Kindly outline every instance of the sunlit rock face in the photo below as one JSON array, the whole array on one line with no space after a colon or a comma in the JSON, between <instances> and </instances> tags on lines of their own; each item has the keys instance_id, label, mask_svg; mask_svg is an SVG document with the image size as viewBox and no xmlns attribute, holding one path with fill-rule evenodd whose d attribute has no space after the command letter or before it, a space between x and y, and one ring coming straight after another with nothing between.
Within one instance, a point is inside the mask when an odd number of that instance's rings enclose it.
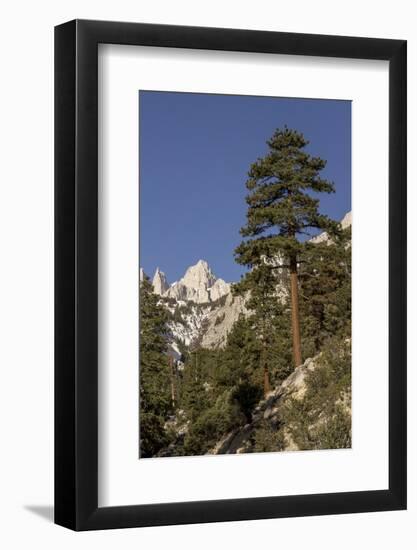
<instances>
[{"instance_id":1,"label":"sunlit rock face","mask_svg":"<svg viewBox=\"0 0 417 550\"><path fill-rule=\"evenodd\" d=\"M167 279L165 275L158 267L155 272L152 283L155 294L162 295L168 290L169 286Z\"/></svg>"},{"instance_id":2,"label":"sunlit rock face","mask_svg":"<svg viewBox=\"0 0 417 550\"><path fill-rule=\"evenodd\" d=\"M352 212L350 211L344 216L340 223L343 229L347 229L346 228L351 226L352 224Z\"/></svg>"},{"instance_id":3,"label":"sunlit rock face","mask_svg":"<svg viewBox=\"0 0 417 550\"><path fill-rule=\"evenodd\" d=\"M162 295L177 300L192 301L200 304L215 301L226 294L230 293L230 285L221 279L216 278L207 262L203 260L199 260L195 265L189 267L182 278L168 287Z\"/></svg>"}]
</instances>

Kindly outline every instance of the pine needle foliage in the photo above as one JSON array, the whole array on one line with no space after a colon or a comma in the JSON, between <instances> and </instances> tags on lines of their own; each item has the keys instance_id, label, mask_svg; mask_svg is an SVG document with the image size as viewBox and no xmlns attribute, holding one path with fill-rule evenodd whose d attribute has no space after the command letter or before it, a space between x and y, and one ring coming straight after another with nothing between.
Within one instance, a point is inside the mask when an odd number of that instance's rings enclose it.
<instances>
[{"instance_id":1,"label":"pine needle foliage","mask_svg":"<svg viewBox=\"0 0 417 550\"><path fill-rule=\"evenodd\" d=\"M318 212L319 200L311 193L335 193L334 183L320 177L320 172L326 167L326 160L312 156L305 151L308 142L300 132L286 128L277 130L268 142L268 153L250 166L246 187L249 192L246 198L247 208L247 222L240 232L245 239L236 250L236 262L250 267L259 266L265 258L275 260L283 255L287 259L298 255L304 247L297 237L310 234L310 229L326 230L335 229L336 225L329 217Z\"/></svg>"}]
</instances>

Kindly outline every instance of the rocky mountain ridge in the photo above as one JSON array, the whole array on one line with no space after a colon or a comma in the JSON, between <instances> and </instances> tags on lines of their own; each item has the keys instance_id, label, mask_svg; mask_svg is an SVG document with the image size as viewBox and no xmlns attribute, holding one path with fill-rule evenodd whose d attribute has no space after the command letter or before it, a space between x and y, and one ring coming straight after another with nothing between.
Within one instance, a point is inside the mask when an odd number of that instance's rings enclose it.
<instances>
[{"instance_id":1,"label":"rocky mountain ridge","mask_svg":"<svg viewBox=\"0 0 417 550\"><path fill-rule=\"evenodd\" d=\"M289 399L302 400L306 391L306 378L309 372L313 372L319 363L319 356L312 358L308 358L303 364L296 368L292 374L279 386L271 391L258 405L255 409L251 422L225 435L207 454L238 454L252 450L252 436L257 427L265 421L275 429L278 427L280 407ZM300 450L287 432L282 443L282 450L291 451Z\"/></svg>"},{"instance_id":2,"label":"rocky mountain ridge","mask_svg":"<svg viewBox=\"0 0 417 550\"><path fill-rule=\"evenodd\" d=\"M207 261L200 259L196 264L189 267L181 279L170 284L164 272L157 268L152 279L153 292L160 296L160 301L170 313L171 317L169 323L170 333L169 351L177 360L181 357L180 346L191 347L200 344L206 347L217 347L225 344L228 333L241 313L245 312L243 300L232 296L231 285L220 278L216 277ZM140 272L140 282L146 275L141 267Z\"/></svg>"},{"instance_id":3,"label":"rocky mountain ridge","mask_svg":"<svg viewBox=\"0 0 417 550\"><path fill-rule=\"evenodd\" d=\"M163 297L172 298L177 300L190 301L199 304L213 302L230 292L230 285L222 279L215 276L207 262L200 259L196 264L189 267L186 271L184 275L179 281L169 284L166 276L158 267L155 272L152 282L155 293Z\"/></svg>"}]
</instances>

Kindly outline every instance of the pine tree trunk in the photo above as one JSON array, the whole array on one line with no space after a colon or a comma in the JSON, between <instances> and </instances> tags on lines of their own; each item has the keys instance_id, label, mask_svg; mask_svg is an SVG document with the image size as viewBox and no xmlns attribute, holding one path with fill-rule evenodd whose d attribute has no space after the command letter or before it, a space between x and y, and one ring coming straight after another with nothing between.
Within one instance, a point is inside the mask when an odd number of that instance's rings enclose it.
<instances>
[{"instance_id":1,"label":"pine tree trunk","mask_svg":"<svg viewBox=\"0 0 417 550\"><path fill-rule=\"evenodd\" d=\"M175 386L174 374L173 357L169 356L170 379L171 383L171 398L172 406L175 410L175 403L176 399Z\"/></svg>"},{"instance_id":2,"label":"pine tree trunk","mask_svg":"<svg viewBox=\"0 0 417 550\"><path fill-rule=\"evenodd\" d=\"M297 262L295 257L290 260L290 271L291 293L291 309L292 331L293 352L294 366L297 367L302 364L301 346L300 329L299 308L298 283Z\"/></svg>"},{"instance_id":3,"label":"pine tree trunk","mask_svg":"<svg viewBox=\"0 0 417 550\"><path fill-rule=\"evenodd\" d=\"M269 371L267 365L265 365L264 370L264 394L265 398L266 396L270 391L270 390Z\"/></svg>"},{"instance_id":4,"label":"pine tree trunk","mask_svg":"<svg viewBox=\"0 0 417 550\"><path fill-rule=\"evenodd\" d=\"M264 383L264 395L266 398L266 396L270 391L269 369L268 368L266 356L266 343L263 339L261 353L261 362L263 371Z\"/></svg>"}]
</instances>

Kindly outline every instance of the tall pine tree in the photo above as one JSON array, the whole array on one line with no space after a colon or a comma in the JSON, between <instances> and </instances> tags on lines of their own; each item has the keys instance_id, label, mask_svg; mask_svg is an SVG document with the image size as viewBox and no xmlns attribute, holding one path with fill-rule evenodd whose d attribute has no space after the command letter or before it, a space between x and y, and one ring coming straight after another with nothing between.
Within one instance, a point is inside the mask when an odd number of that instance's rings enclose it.
<instances>
[{"instance_id":1,"label":"tall pine tree","mask_svg":"<svg viewBox=\"0 0 417 550\"><path fill-rule=\"evenodd\" d=\"M309 143L300 132L286 128L277 130L268 142L269 152L250 166L246 186L249 192L246 198L247 206L247 225L240 230L245 240L235 250L236 261L251 268L264 267L274 270L286 268L290 273L291 325L294 366L302 364L298 288L298 270L299 258L304 245L299 239L301 235L309 235L308 229L335 230L336 224L326 216L318 213L319 200L310 193L334 193L334 183L319 177L326 164L326 160L309 155L304 149Z\"/></svg>"},{"instance_id":2,"label":"tall pine tree","mask_svg":"<svg viewBox=\"0 0 417 550\"><path fill-rule=\"evenodd\" d=\"M234 293L247 296L246 307L252 312L249 320L252 330L256 333L259 344L259 359L262 375L264 397L271 390L271 359L275 360L271 354L271 350L278 347L276 341L286 333L283 325L285 310L282 298L281 278L278 273L265 263L258 265L248 273L244 279L232 287Z\"/></svg>"}]
</instances>

